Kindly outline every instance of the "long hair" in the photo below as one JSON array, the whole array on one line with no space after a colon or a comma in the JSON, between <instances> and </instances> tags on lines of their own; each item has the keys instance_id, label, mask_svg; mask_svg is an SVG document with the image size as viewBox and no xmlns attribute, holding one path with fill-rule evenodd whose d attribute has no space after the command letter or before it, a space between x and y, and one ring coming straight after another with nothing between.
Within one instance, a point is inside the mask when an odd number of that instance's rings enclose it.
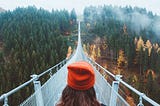
<instances>
[{"instance_id":1,"label":"long hair","mask_svg":"<svg viewBox=\"0 0 160 106\"><path fill-rule=\"evenodd\" d=\"M67 85L63 91L62 94L62 96L59 102L56 106L100 106L100 104L97 100L96 98L96 94L94 89L93 87L87 90L77 90L73 89Z\"/></svg>"}]
</instances>

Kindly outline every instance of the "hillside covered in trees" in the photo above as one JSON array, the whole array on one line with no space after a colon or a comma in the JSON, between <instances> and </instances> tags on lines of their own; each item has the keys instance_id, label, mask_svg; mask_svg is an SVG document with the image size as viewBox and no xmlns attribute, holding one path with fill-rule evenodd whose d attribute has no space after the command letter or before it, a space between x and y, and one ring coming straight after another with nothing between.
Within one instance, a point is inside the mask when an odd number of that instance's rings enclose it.
<instances>
[{"instance_id":1,"label":"hillside covered in trees","mask_svg":"<svg viewBox=\"0 0 160 106\"><path fill-rule=\"evenodd\" d=\"M160 97L160 45L160 29L159 31L160 25L160 16L154 15L151 11L147 12L146 9L139 8L125 7L100 6L98 7L91 6L85 8L83 13L84 17L84 30L86 34L85 38L91 41L90 42L83 40L86 42L85 47L90 56L97 61L101 62L105 60L104 66L109 70L116 74L123 74L123 79L136 88L155 100L160 103L159 99ZM133 96L135 95L129 94L127 96Z\"/></svg>"},{"instance_id":2,"label":"hillside covered in trees","mask_svg":"<svg viewBox=\"0 0 160 106\"><path fill-rule=\"evenodd\" d=\"M160 32L159 28L160 22L160 16L155 15L151 12L147 12L146 9L126 7L121 7L103 6L95 7L91 6L84 9L83 20L81 28L82 30L82 38L84 45L84 49L88 54L91 57L100 63L106 68L111 71L115 74L122 74L124 80L157 102L160 103L159 99L160 97L160 50ZM0 81L2 82L0 88L0 94L7 92L26 81L30 79L30 75L34 74L38 74L66 58L67 48L69 47L70 55L72 50L69 46L74 45L74 41L77 36L70 36L76 32L77 26L77 16L74 8L70 13L66 10L52 10L52 12L47 11L41 8L39 10L35 7L29 7L27 8L18 8L13 11L8 11L0 13ZM17 105L33 92L33 86L29 86L11 97L15 99L8 98L10 105ZM129 93L125 95L133 97L136 95ZM46 81L43 78L42 81Z\"/></svg>"},{"instance_id":3,"label":"hillside covered in trees","mask_svg":"<svg viewBox=\"0 0 160 106\"><path fill-rule=\"evenodd\" d=\"M51 13L43 9L38 9L35 7L29 7L27 8L18 8L13 11L8 11L0 13L0 83L0 94L7 92L21 84L30 79L30 75L35 74L39 74L45 70L61 61L66 58L67 51L68 47L67 37L71 30L74 30L76 22L76 14L74 8L70 13L66 10L53 10ZM15 106L19 104L28 96L33 92L33 86L29 86L24 89L12 98L9 98L9 104ZM44 80L46 79L41 79Z\"/></svg>"}]
</instances>

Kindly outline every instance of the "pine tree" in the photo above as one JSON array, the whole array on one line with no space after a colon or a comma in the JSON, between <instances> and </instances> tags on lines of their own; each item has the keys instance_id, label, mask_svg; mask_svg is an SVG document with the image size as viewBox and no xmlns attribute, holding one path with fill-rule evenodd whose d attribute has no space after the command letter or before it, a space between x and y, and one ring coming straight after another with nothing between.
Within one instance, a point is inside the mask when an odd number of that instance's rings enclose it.
<instances>
[{"instance_id":1,"label":"pine tree","mask_svg":"<svg viewBox=\"0 0 160 106\"><path fill-rule=\"evenodd\" d=\"M77 20L77 16L75 10L76 9L72 9L70 15L71 24L74 24L72 25L76 24Z\"/></svg>"}]
</instances>

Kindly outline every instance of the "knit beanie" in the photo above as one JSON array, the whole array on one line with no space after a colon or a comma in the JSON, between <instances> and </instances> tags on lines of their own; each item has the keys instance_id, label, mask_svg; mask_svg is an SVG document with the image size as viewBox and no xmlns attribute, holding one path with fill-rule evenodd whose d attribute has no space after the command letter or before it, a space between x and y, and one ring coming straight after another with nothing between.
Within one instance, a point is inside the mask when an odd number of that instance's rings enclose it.
<instances>
[{"instance_id":1,"label":"knit beanie","mask_svg":"<svg viewBox=\"0 0 160 106\"><path fill-rule=\"evenodd\" d=\"M94 86L95 80L95 76L94 71L92 67L89 63L84 61L79 61L81 62L76 62L69 65L68 65L67 69L68 67L68 77L67 81L68 85L69 86L74 89L79 90L86 90Z\"/></svg>"}]
</instances>

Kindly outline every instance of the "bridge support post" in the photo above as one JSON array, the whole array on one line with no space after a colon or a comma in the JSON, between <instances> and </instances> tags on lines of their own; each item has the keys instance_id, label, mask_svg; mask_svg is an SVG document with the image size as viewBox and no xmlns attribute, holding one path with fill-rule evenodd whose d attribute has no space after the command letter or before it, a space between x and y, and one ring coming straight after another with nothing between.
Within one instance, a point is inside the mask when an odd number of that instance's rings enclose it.
<instances>
[{"instance_id":1,"label":"bridge support post","mask_svg":"<svg viewBox=\"0 0 160 106\"><path fill-rule=\"evenodd\" d=\"M139 98L139 104L136 106L144 106L142 102L142 96L145 94L142 93Z\"/></svg>"},{"instance_id":2,"label":"bridge support post","mask_svg":"<svg viewBox=\"0 0 160 106\"><path fill-rule=\"evenodd\" d=\"M4 97L5 95L4 101L4 105L2 106L9 106L8 103L8 98L5 94Z\"/></svg>"},{"instance_id":3,"label":"bridge support post","mask_svg":"<svg viewBox=\"0 0 160 106\"><path fill-rule=\"evenodd\" d=\"M117 100L117 96L119 85L119 81L117 79L117 78L121 78L121 75L116 75L116 79L118 81L113 81L112 83L112 87L111 94L110 102L109 106L116 106Z\"/></svg>"},{"instance_id":4,"label":"bridge support post","mask_svg":"<svg viewBox=\"0 0 160 106\"><path fill-rule=\"evenodd\" d=\"M42 95L41 89L41 85L40 81L36 81L38 80L38 76L36 75L31 75L32 78L35 78L33 81L35 93L36 93L36 102L37 106L44 106Z\"/></svg>"}]
</instances>

